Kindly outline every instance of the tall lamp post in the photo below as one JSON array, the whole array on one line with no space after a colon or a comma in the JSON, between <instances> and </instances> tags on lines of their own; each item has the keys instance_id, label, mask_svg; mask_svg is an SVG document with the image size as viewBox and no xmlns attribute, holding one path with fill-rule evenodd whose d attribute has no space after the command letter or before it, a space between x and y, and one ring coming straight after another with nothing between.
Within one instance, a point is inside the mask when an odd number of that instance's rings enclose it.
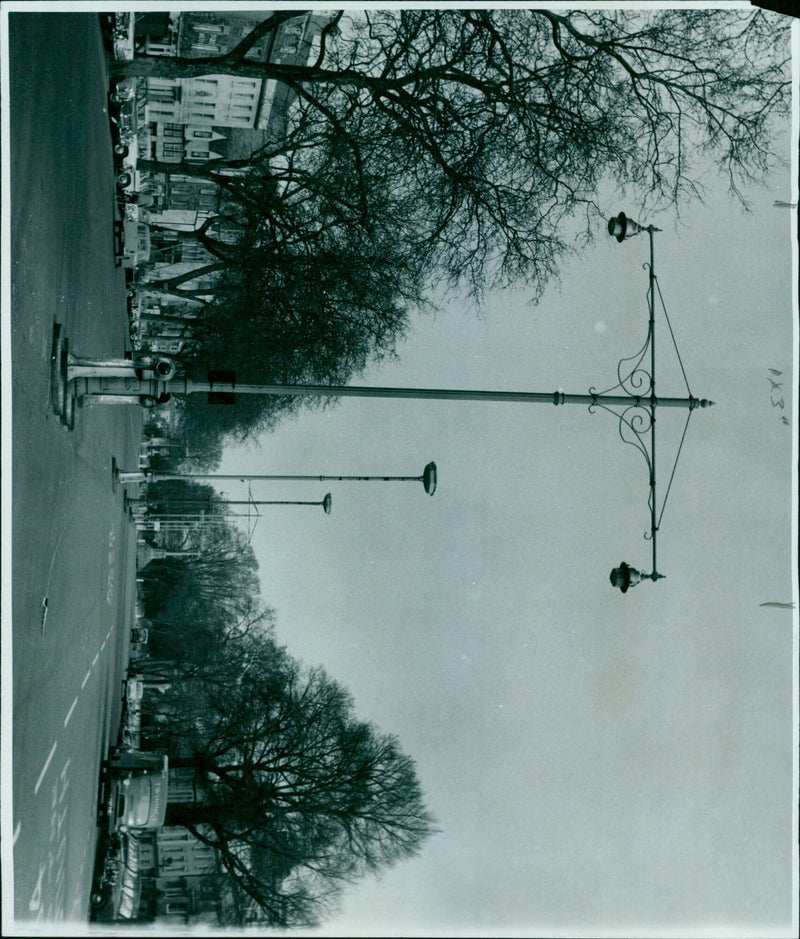
<instances>
[{"instance_id":1,"label":"tall lamp post","mask_svg":"<svg viewBox=\"0 0 800 939\"><path fill-rule=\"evenodd\" d=\"M298 481L403 481L421 482L427 494L432 495L436 492L437 478L437 467L435 462L429 462L420 476L351 476L313 475L280 475L192 473L151 472L147 470L131 471L122 471L113 466L116 480L121 483L136 482L153 482L169 480L188 479L247 480Z\"/></svg>"},{"instance_id":2,"label":"tall lamp post","mask_svg":"<svg viewBox=\"0 0 800 939\"><path fill-rule=\"evenodd\" d=\"M590 412L600 407L617 417L619 433L623 442L635 446L645 459L649 477L650 530L644 537L652 542L652 572L644 573L624 562L611 571L610 582L624 593L643 580L657 581L665 575L658 573L656 561L656 535L661 520L656 505L656 479L655 428L657 407L679 408L688 412L686 427L694 409L710 407L715 402L691 395L682 365L688 395L681 397L658 397L656 393L655 364L655 295L657 284L655 272L653 234L661 230L651 225L643 226L621 213L608 221L608 231L619 243L645 232L649 239L648 329L643 347L632 356L622 358L617 365L617 383L601 393L590 387L588 394L567 394L563 392L533 392L311 385L241 385L235 382L202 382L175 377L173 363L164 358L148 362L144 369L129 364L123 375L119 371L119 360L103 363L70 355L58 332L54 335L52 383L55 409L69 427L73 418L72 401L128 401L148 406L164 402L173 394L211 393L289 396L356 397L513 402L560 405L573 404L587 406ZM119 474L120 481L142 480L142 474Z\"/></svg>"},{"instance_id":3,"label":"tall lamp post","mask_svg":"<svg viewBox=\"0 0 800 939\"><path fill-rule=\"evenodd\" d=\"M256 506L267 505L286 505L321 506L326 515L331 514L332 502L332 493L327 493L321 501L273 500L219 500L182 498L178 499L166 498L162 501L168 502L172 506L183 505L193 507L202 507L240 505ZM133 515L136 508L146 506L152 500L128 497L127 492L124 497L124 505ZM149 515L148 518L183 518L188 517L183 513L163 513L155 515ZM173 475L168 478L175 478Z\"/></svg>"}]
</instances>

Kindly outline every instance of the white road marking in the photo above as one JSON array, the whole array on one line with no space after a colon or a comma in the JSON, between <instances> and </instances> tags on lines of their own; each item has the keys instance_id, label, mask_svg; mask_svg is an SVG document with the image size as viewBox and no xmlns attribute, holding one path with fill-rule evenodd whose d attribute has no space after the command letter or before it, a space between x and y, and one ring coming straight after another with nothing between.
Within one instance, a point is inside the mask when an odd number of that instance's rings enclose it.
<instances>
[{"instance_id":1,"label":"white road marking","mask_svg":"<svg viewBox=\"0 0 800 939\"><path fill-rule=\"evenodd\" d=\"M21 822L18 822L13 835L12 847L15 845L21 830Z\"/></svg>"},{"instance_id":2,"label":"white road marking","mask_svg":"<svg viewBox=\"0 0 800 939\"><path fill-rule=\"evenodd\" d=\"M96 664L97 662L99 657L99 653L97 653L94 657L92 661L92 669Z\"/></svg>"},{"instance_id":3,"label":"white road marking","mask_svg":"<svg viewBox=\"0 0 800 939\"><path fill-rule=\"evenodd\" d=\"M86 674L81 685L81 690L83 690L91 675L91 668Z\"/></svg>"},{"instance_id":4,"label":"white road marking","mask_svg":"<svg viewBox=\"0 0 800 939\"><path fill-rule=\"evenodd\" d=\"M64 721L64 727L66 727L78 702L78 698L76 697L73 702L68 712Z\"/></svg>"},{"instance_id":5,"label":"white road marking","mask_svg":"<svg viewBox=\"0 0 800 939\"><path fill-rule=\"evenodd\" d=\"M42 891L42 880L43 874L46 868L46 864L41 864L39 868L38 880L34 891L29 902L29 911L38 911L41 905Z\"/></svg>"},{"instance_id":6,"label":"white road marking","mask_svg":"<svg viewBox=\"0 0 800 939\"><path fill-rule=\"evenodd\" d=\"M57 749L57 740L53 745L40 774L34 789L34 794L38 794L39 789L43 780L50 763Z\"/></svg>"}]
</instances>

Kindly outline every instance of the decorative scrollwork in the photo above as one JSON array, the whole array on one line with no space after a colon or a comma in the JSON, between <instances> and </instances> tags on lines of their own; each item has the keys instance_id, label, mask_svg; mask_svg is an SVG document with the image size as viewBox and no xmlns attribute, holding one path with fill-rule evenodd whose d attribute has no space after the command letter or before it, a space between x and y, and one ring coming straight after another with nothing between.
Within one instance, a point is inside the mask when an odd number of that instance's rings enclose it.
<instances>
[{"instance_id":1,"label":"decorative scrollwork","mask_svg":"<svg viewBox=\"0 0 800 939\"><path fill-rule=\"evenodd\" d=\"M607 405L603 401L602 395L598 395L594 389L590 389L590 393L595 399L588 407L589 413L593 413L597 408L601 408L617 418L619 436L623 442L636 448L642 455L647 465L649 475L652 475L652 461L650 452L643 438L649 433L653 425L654 417L650 406L637 403L633 403L620 412Z\"/></svg>"},{"instance_id":2,"label":"decorative scrollwork","mask_svg":"<svg viewBox=\"0 0 800 939\"><path fill-rule=\"evenodd\" d=\"M592 387L589 392L595 400L588 406L589 413L593 413L598 407L617 417L620 440L633 447L642 455L646 465L649 479L648 509L652 519L655 496L655 482L653 468L654 455L650 449L647 436L653 427L654 417L652 406L634 402L620 412L604 403L602 396L597 394ZM645 532L643 536L645 540L654 540L658 525L654 524L649 532Z\"/></svg>"},{"instance_id":3,"label":"decorative scrollwork","mask_svg":"<svg viewBox=\"0 0 800 939\"><path fill-rule=\"evenodd\" d=\"M626 393L636 396L650 395L654 387L654 380L650 371L641 364L651 344L653 332L652 327L650 327L643 345L639 351L632 356L620 359L617 368L618 383L616 387L621 389ZM628 372L624 374L626 363L633 363Z\"/></svg>"},{"instance_id":4,"label":"decorative scrollwork","mask_svg":"<svg viewBox=\"0 0 800 939\"><path fill-rule=\"evenodd\" d=\"M594 389L590 389L590 393L600 396L619 391L629 395L633 398L639 398L652 395L654 388L654 378L651 372L642 363L651 345L653 337L653 327L652 322L648 328L646 338L641 348L633 355L621 358L617 365L617 383L598 394Z\"/></svg>"},{"instance_id":5,"label":"decorative scrollwork","mask_svg":"<svg viewBox=\"0 0 800 939\"><path fill-rule=\"evenodd\" d=\"M618 415L618 429L620 437L626 444L633 446L641 452L648 466L649 471L652 467L651 456L643 439L644 435L650 432L653 422L652 410L641 405L631 405Z\"/></svg>"}]
</instances>

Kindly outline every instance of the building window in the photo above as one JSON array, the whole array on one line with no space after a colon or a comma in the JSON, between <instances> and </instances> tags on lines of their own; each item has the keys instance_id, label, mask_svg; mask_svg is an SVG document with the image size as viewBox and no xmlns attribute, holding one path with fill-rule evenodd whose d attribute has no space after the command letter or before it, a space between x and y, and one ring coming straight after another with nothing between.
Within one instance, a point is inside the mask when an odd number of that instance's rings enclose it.
<instances>
[{"instance_id":1,"label":"building window","mask_svg":"<svg viewBox=\"0 0 800 939\"><path fill-rule=\"evenodd\" d=\"M148 99L151 101L162 101L166 102L175 100L177 89L173 87L168 88L150 89L148 92Z\"/></svg>"},{"instance_id":2,"label":"building window","mask_svg":"<svg viewBox=\"0 0 800 939\"><path fill-rule=\"evenodd\" d=\"M168 914L188 914L188 900L174 900L167 903L165 912Z\"/></svg>"}]
</instances>

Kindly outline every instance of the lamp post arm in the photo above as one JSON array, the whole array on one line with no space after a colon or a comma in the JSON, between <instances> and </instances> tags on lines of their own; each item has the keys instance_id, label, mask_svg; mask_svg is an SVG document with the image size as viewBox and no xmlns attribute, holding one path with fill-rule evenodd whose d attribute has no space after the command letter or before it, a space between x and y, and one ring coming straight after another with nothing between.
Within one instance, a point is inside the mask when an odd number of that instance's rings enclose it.
<instances>
[{"instance_id":1,"label":"lamp post arm","mask_svg":"<svg viewBox=\"0 0 800 939\"><path fill-rule=\"evenodd\" d=\"M569 394L561 391L539 392L458 389L323 385L300 384L296 385L256 385L232 383L203 382L185 378L175 378L160 383L166 393L181 395L197 393L220 392L272 396L364 397L377 398L513 402L559 405L572 404L591 406L603 403L613 406L648 405L652 403L664 407L693 408L711 406L713 402L692 397L668 397L655 399L651 396L587 394Z\"/></svg>"}]
</instances>

